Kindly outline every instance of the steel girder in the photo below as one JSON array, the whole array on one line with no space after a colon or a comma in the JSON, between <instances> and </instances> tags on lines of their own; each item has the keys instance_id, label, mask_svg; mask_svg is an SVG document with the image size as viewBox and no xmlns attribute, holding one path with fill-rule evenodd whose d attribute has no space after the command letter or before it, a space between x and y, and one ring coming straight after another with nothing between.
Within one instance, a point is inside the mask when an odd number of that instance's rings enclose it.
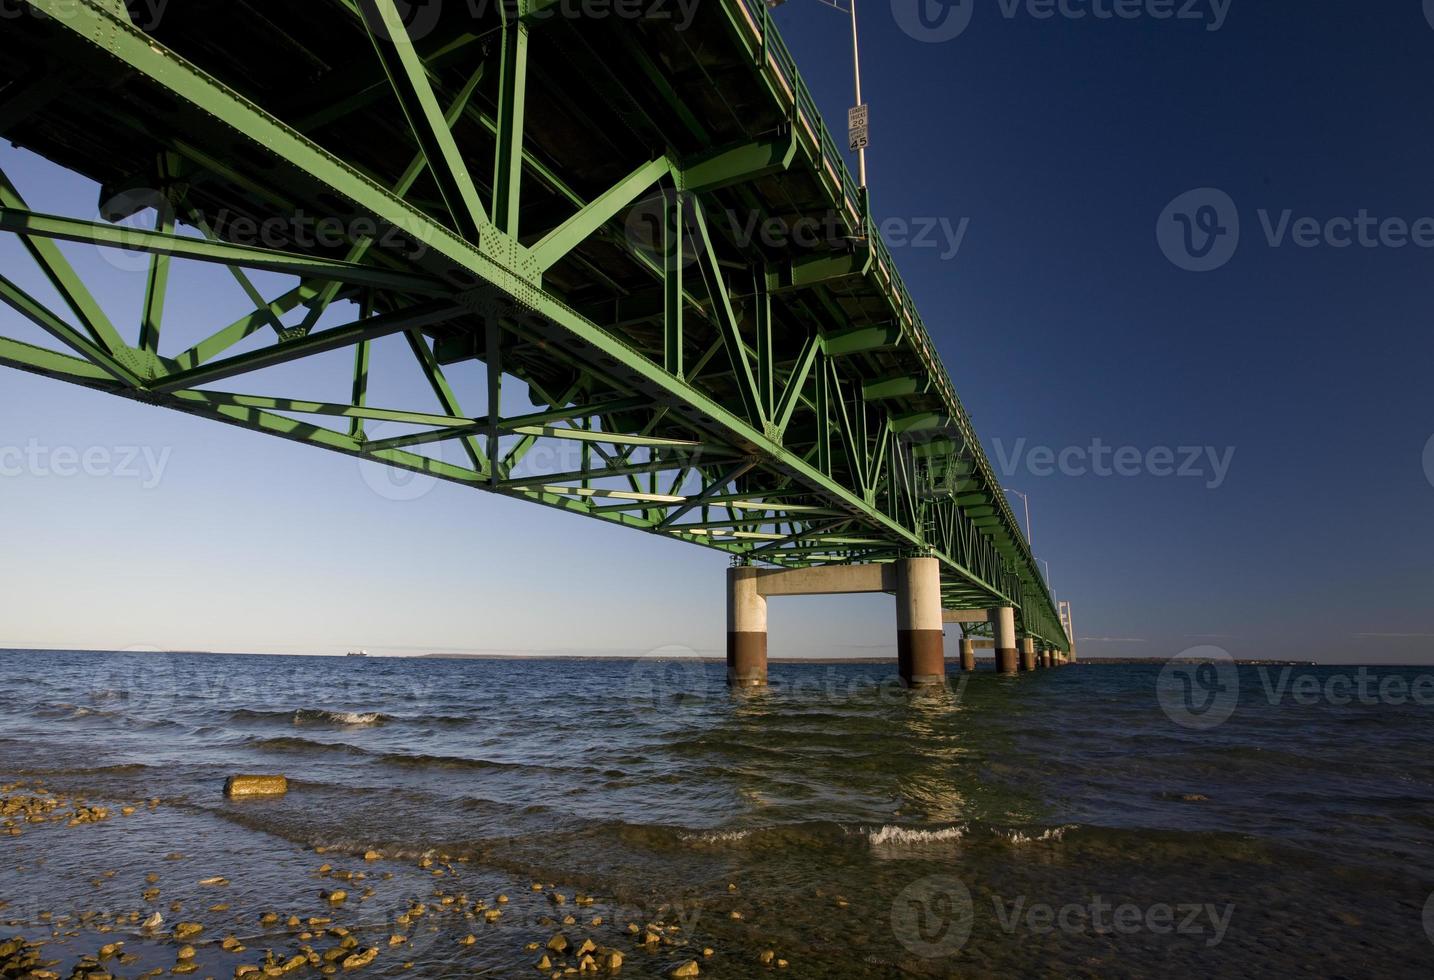
<instances>
[{"instance_id":1,"label":"steel girder","mask_svg":"<svg viewBox=\"0 0 1434 980\"><path fill-rule=\"evenodd\" d=\"M286 121L132 23L116 5L93 0L27 0L33 17L9 23L0 39L0 61L24 49L84 70L91 81L121 78L128 98L99 106L103 85L56 86L42 72L0 90L3 134L85 174L114 177L66 142L72 118L103 111L151 168L139 178L155 192L128 210L154 211L153 231L33 212L10 181L0 178L0 230L18 236L65 307L49 310L9 276L0 276L0 301L53 337L65 352L0 338L0 364L730 553L735 560L799 566L933 555L942 561L944 602L954 609L1014 604L1024 632L1064 650L1069 644L1034 560L890 256L762 3L723 0L703 29L718 31L785 125L781 132L703 153L669 145L583 191L532 135L531 88L553 70L537 5L498 7L496 24L411 37L392 0L327 0L308 13L349 34L348 55L374 72ZM772 256L721 233L712 221L723 200L756 201L755 186L787 194L796 186L840 218L856 246L812 255ZM191 261L226 266L254 309L182 351L164 354L165 299ZM148 255L145 302L137 329L121 333L54 243L63 240ZM337 247L280 248L240 242L212 221L219 203L261 215L314 206L350 229ZM213 390L274 365L351 350L350 403ZM401 333L439 409L379 408L367 404L373 341ZM357 113L409 147L397 163L342 158L311 134ZM710 135L647 50L655 35L634 31L619 41L665 105L693 135ZM444 367L471 358L486 366L485 412L466 413ZM524 469L537 445L573 445L575 465L547 472ZM571 280L610 282L618 263L652 287L614 282L613 299L587 300ZM504 380L546 409L504 415ZM252 281L255 271L293 277L291 288L269 299ZM364 421L400 422L415 431L383 439L367 439ZM421 451L444 442L461 446L466 466ZM319 328L326 311L352 307L347 325ZM526 206L534 186L568 213Z\"/></svg>"}]
</instances>

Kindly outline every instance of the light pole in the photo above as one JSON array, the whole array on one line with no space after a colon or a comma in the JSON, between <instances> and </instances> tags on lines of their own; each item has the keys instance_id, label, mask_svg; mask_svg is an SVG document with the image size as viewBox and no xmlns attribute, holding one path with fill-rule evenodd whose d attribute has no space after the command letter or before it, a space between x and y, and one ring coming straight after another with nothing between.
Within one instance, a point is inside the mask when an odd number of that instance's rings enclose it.
<instances>
[{"instance_id":1,"label":"light pole","mask_svg":"<svg viewBox=\"0 0 1434 980\"><path fill-rule=\"evenodd\" d=\"M849 13L852 28L855 105L859 108L864 105L862 98L861 73L859 53L859 41L856 0L847 0L847 6L843 7L840 0L819 0L824 4L843 13ZM858 156L858 181L860 189L865 190L867 183L865 144L857 148ZM769 9L774 9L787 1L785 0L765 0Z\"/></svg>"},{"instance_id":2,"label":"light pole","mask_svg":"<svg viewBox=\"0 0 1434 980\"><path fill-rule=\"evenodd\" d=\"M1031 523L1029 501L1028 495L1020 491L1008 488L1002 488L1006 493L1015 495L1022 499L1024 507L1028 546L1033 546L1033 541L1031 531Z\"/></svg>"},{"instance_id":3,"label":"light pole","mask_svg":"<svg viewBox=\"0 0 1434 980\"><path fill-rule=\"evenodd\" d=\"M855 87L855 105L859 107L863 106L861 83L861 72L859 54L859 44L856 0L848 0L850 10L853 44L853 56ZM866 148L864 144L858 148L859 178L859 187L864 190L867 185L866 158Z\"/></svg>"}]
</instances>

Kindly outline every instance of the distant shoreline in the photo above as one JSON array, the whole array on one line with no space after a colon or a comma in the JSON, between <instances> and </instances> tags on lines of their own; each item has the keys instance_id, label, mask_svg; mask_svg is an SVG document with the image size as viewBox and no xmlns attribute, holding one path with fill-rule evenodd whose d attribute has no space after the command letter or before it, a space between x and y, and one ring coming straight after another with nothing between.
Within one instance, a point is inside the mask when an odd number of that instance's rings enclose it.
<instances>
[{"instance_id":1,"label":"distant shoreline","mask_svg":"<svg viewBox=\"0 0 1434 980\"><path fill-rule=\"evenodd\" d=\"M643 661L685 662L722 665L726 656L716 654L689 656L666 655L658 656L610 652L581 653L567 652L525 652L521 653L434 653L390 654L372 653L352 660L476 661L632 662ZM16 648L0 648L0 653L153 654L172 656L247 656L289 658L346 659L344 654L273 653L240 653L194 650L150 650L138 651ZM1236 658L1227 662L1243 666L1288 667L1364 667L1405 668L1434 667L1434 663L1348 662L1322 662L1310 660ZM770 657L769 664L787 666L823 666L896 664L895 651L891 655L850 657ZM1210 661L1206 658L1176 657L1178 658L1147 657L1082 657L1071 666L1160 666L1172 663L1197 664ZM992 660L989 649L978 652L978 662L989 664Z\"/></svg>"}]
</instances>

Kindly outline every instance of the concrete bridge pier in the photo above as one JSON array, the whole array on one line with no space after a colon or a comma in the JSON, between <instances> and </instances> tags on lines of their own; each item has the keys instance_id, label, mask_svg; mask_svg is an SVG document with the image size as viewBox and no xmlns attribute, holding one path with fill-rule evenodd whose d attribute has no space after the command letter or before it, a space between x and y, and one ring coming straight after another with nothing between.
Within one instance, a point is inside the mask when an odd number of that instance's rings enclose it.
<instances>
[{"instance_id":1,"label":"concrete bridge pier","mask_svg":"<svg viewBox=\"0 0 1434 980\"><path fill-rule=\"evenodd\" d=\"M968 673L976 671L976 659L974 641L968 638L963 638L960 642L960 648L961 670Z\"/></svg>"},{"instance_id":2,"label":"concrete bridge pier","mask_svg":"<svg viewBox=\"0 0 1434 980\"><path fill-rule=\"evenodd\" d=\"M1043 666L1048 669L1056 667L1055 651L1047 649L1043 655Z\"/></svg>"},{"instance_id":3,"label":"concrete bridge pier","mask_svg":"<svg viewBox=\"0 0 1434 980\"><path fill-rule=\"evenodd\" d=\"M767 646L767 598L759 591L759 569L752 567L733 567L728 569L727 636L727 660L728 682L731 687L761 687L767 684L768 661Z\"/></svg>"},{"instance_id":4,"label":"concrete bridge pier","mask_svg":"<svg viewBox=\"0 0 1434 980\"><path fill-rule=\"evenodd\" d=\"M911 558L890 563L785 569L735 566L728 570L728 625L727 660L729 684L734 687L762 687L768 682L767 601L774 596L895 593L897 602L898 652L900 678L909 687L945 684L944 635L939 561L934 558Z\"/></svg>"},{"instance_id":5,"label":"concrete bridge pier","mask_svg":"<svg viewBox=\"0 0 1434 980\"><path fill-rule=\"evenodd\" d=\"M1005 606L994 609L992 616L995 627L995 650L998 673L1006 674L1015 674L1018 669L1018 657L1014 610L1014 607Z\"/></svg>"},{"instance_id":6,"label":"concrete bridge pier","mask_svg":"<svg viewBox=\"0 0 1434 980\"><path fill-rule=\"evenodd\" d=\"M897 563L897 605L899 674L904 684L910 687L945 684L944 638L939 562L934 558L900 559Z\"/></svg>"},{"instance_id":7,"label":"concrete bridge pier","mask_svg":"<svg viewBox=\"0 0 1434 980\"><path fill-rule=\"evenodd\" d=\"M1023 672L1032 672L1036 670L1036 661L1035 640L1031 637L1026 637L1022 640L1020 664L1020 670Z\"/></svg>"}]
</instances>

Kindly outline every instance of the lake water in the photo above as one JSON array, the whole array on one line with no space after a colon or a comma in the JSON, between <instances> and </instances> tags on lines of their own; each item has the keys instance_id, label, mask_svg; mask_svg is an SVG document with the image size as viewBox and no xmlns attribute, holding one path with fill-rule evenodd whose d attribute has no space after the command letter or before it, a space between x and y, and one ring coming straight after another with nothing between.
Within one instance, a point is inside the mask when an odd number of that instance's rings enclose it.
<instances>
[{"instance_id":1,"label":"lake water","mask_svg":"<svg viewBox=\"0 0 1434 980\"><path fill-rule=\"evenodd\" d=\"M333 925L380 953L360 975L532 977L553 935L623 952L622 976L657 977L692 959L710 977L762 977L778 969L792 977L1099 976L1429 976L1434 969L1434 712L1416 669L1374 669L1376 695L1355 697L1353 668L1238 668L1227 719L1170 712L1160 667L1081 665L1007 679L984 670L937 693L907 693L894 685L894 665L772 665L770 691L728 692L720 665L644 660L485 661L0 652L0 776L10 797L56 793L109 811L98 823L18 822L19 836L0 836L0 935L40 939L60 975L105 943L126 943L105 965L117 977L176 965L175 923L198 922L195 976L232 977L237 966L340 946ZM284 798L226 801L222 783L234 773L284 773L291 785ZM549 974L578 961L549 954ZM160 912L158 935L135 923ZM350 897L336 905L321 895L339 887ZM244 952L220 948L231 934Z\"/></svg>"}]
</instances>

